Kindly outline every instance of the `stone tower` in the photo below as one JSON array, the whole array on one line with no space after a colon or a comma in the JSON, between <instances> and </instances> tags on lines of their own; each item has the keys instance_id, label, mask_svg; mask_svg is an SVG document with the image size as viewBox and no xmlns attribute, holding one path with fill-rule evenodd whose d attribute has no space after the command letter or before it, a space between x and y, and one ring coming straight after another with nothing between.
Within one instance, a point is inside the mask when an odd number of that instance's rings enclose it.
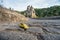
<instances>
[{"instance_id":1,"label":"stone tower","mask_svg":"<svg viewBox=\"0 0 60 40\"><path fill-rule=\"evenodd\" d=\"M33 7L29 5L28 7L27 5L26 15L27 17L34 18L36 17L34 8Z\"/></svg>"}]
</instances>

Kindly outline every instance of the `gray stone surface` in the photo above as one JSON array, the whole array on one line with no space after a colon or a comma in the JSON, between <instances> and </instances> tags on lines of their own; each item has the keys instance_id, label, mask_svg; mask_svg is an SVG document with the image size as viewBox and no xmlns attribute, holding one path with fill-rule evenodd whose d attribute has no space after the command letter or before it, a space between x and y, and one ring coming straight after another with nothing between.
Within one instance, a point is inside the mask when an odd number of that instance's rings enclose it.
<instances>
[{"instance_id":1,"label":"gray stone surface","mask_svg":"<svg viewBox=\"0 0 60 40\"><path fill-rule=\"evenodd\" d=\"M11 31L2 31L4 32L0 32L0 40L37 40L37 37L31 34L30 34L23 32Z\"/></svg>"},{"instance_id":2,"label":"gray stone surface","mask_svg":"<svg viewBox=\"0 0 60 40\"><path fill-rule=\"evenodd\" d=\"M43 27L43 30L51 33L57 33L55 34L59 33L60 35L60 29L59 28L49 27Z\"/></svg>"},{"instance_id":3,"label":"gray stone surface","mask_svg":"<svg viewBox=\"0 0 60 40\"><path fill-rule=\"evenodd\" d=\"M38 27L30 27L27 31L35 33L43 33L43 32L42 28Z\"/></svg>"},{"instance_id":4,"label":"gray stone surface","mask_svg":"<svg viewBox=\"0 0 60 40\"><path fill-rule=\"evenodd\" d=\"M59 22L57 21L55 22L54 20L52 21L52 20L48 21L45 20L43 21L41 20L41 21L40 20L39 21L33 21L31 20L31 22L28 22L28 24L32 25L31 24L34 25L34 26L31 27L29 29L27 29L27 31L24 31L23 32L20 30L19 31L16 31L14 30L15 31L11 30L11 31L3 31L2 29L6 30L5 29L16 29L17 30L17 29L21 29L16 25L15 24L4 25L4 26L3 25L0 25L0 40L60 40L60 21ZM35 25L37 25L36 27L34 27ZM42 25L42 27L40 25ZM37 33L37 35L35 33ZM39 24L41 24L39 25ZM39 25L39 26L38 25ZM30 33L31 32L31 33Z\"/></svg>"},{"instance_id":5,"label":"gray stone surface","mask_svg":"<svg viewBox=\"0 0 60 40\"><path fill-rule=\"evenodd\" d=\"M53 34L50 33L46 34L41 34L44 40L60 40L60 34Z\"/></svg>"}]
</instances>

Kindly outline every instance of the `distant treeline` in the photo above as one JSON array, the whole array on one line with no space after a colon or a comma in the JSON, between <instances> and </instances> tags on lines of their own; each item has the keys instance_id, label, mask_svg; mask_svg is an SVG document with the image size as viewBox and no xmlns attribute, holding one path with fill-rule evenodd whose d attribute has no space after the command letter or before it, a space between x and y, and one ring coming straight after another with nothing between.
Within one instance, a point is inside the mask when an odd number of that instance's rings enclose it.
<instances>
[{"instance_id":1,"label":"distant treeline","mask_svg":"<svg viewBox=\"0 0 60 40\"><path fill-rule=\"evenodd\" d=\"M48 8L38 9L36 7L35 12L36 10L36 15L39 17L45 17L56 16L60 16L60 6L53 6Z\"/></svg>"},{"instance_id":2,"label":"distant treeline","mask_svg":"<svg viewBox=\"0 0 60 40\"><path fill-rule=\"evenodd\" d=\"M35 8L36 15L40 18L43 17L47 17L56 16L60 16L60 6L51 6L53 7L45 8L41 8L43 9L37 8ZM21 11L20 13L24 15L25 11ZM17 12L18 12L18 11L17 10Z\"/></svg>"}]
</instances>

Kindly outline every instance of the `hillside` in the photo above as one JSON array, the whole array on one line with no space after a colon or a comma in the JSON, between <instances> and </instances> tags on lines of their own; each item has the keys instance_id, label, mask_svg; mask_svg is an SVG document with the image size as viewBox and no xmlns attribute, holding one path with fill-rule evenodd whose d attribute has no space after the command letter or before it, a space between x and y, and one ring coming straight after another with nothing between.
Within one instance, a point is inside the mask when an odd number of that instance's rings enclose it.
<instances>
[{"instance_id":1,"label":"hillside","mask_svg":"<svg viewBox=\"0 0 60 40\"><path fill-rule=\"evenodd\" d=\"M16 22L27 21L28 19L24 16L22 14L18 14L20 13L13 11L15 10L10 10L6 8L0 7L0 22Z\"/></svg>"},{"instance_id":2,"label":"hillside","mask_svg":"<svg viewBox=\"0 0 60 40\"><path fill-rule=\"evenodd\" d=\"M53 16L51 17L56 16L60 16L60 6L54 6L46 8L39 9L41 8L35 8L36 15L40 18L43 17L49 17ZM25 11L23 11L20 13L24 15Z\"/></svg>"},{"instance_id":3,"label":"hillside","mask_svg":"<svg viewBox=\"0 0 60 40\"><path fill-rule=\"evenodd\" d=\"M45 8L41 9L35 8L36 14L38 17L47 17L56 16L60 16L60 6L51 6L53 7Z\"/></svg>"}]
</instances>

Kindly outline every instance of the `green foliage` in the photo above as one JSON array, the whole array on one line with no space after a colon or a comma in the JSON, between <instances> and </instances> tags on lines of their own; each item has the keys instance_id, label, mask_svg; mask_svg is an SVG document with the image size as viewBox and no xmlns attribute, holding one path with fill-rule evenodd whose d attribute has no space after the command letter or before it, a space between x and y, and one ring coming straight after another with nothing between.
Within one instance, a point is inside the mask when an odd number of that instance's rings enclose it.
<instances>
[{"instance_id":1,"label":"green foliage","mask_svg":"<svg viewBox=\"0 0 60 40\"><path fill-rule=\"evenodd\" d=\"M52 6L52 7L39 9L37 8L35 8L35 10L37 17L45 17L56 16L60 16L60 6ZM16 11L26 16L25 11L20 11L22 12Z\"/></svg>"},{"instance_id":2,"label":"green foliage","mask_svg":"<svg viewBox=\"0 0 60 40\"><path fill-rule=\"evenodd\" d=\"M49 8L37 9L38 8L35 9L36 13L37 16L40 17L45 17L56 16L60 16L60 6L54 6Z\"/></svg>"}]
</instances>

